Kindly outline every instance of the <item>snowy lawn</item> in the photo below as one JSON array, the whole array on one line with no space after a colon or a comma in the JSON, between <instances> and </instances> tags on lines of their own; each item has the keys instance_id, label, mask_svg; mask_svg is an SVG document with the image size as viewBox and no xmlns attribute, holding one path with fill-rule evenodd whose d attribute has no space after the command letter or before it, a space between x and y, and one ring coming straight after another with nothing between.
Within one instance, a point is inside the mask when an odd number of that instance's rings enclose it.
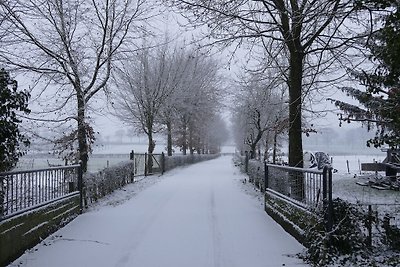
<instances>
[{"instance_id":1,"label":"snowy lawn","mask_svg":"<svg viewBox=\"0 0 400 267\"><path fill-rule=\"evenodd\" d=\"M307 266L302 261L296 258L295 254L302 252L304 247L288 234L265 213L256 192L252 193L252 186L242 184L244 177L233 165L231 157L222 157L215 160L203 162L187 167L174 169L161 177L152 176L126 187L101 201L82 215L13 262L10 266L107 266L135 266L146 267L157 266L189 267L225 266L230 267L239 266L263 267L272 266Z\"/></svg>"},{"instance_id":2,"label":"snowy lawn","mask_svg":"<svg viewBox=\"0 0 400 267\"><path fill-rule=\"evenodd\" d=\"M366 186L361 186L355 183L358 182L364 182L368 181L367 175L368 176L374 177L374 172L361 172L359 164L362 163L371 163L375 161L380 162L384 161L385 155L382 153L378 155L358 155L336 156L333 157L333 166L339 171L333 174L333 197L338 197L352 203L371 204L400 204L400 192L392 190L381 190ZM350 162L348 171L346 161ZM385 175L385 172L380 172L379 175Z\"/></svg>"}]
</instances>

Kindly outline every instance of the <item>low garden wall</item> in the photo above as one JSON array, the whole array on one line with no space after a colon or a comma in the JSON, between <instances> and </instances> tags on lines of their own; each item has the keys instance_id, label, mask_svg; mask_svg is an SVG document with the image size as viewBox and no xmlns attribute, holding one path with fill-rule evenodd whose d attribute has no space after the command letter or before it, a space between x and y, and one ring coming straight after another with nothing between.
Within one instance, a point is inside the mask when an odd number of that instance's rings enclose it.
<instances>
[{"instance_id":1,"label":"low garden wall","mask_svg":"<svg viewBox=\"0 0 400 267\"><path fill-rule=\"evenodd\" d=\"M17 258L24 253L25 250L33 247L43 239L63 226L75 218L79 214L80 210L79 200L80 200L79 192L75 192L64 198L28 212L23 213L0 222L0 266L4 266Z\"/></svg>"},{"instance_id":2,"label":"low garden wall","mask_svg":"<svg viewBox=\"0 0 400 267\"><path fill-rule=\"evenodd\" d=\"M295 203L289 199L286 199L285 196L279 194L271 190L267 189L265 193L265 211L278 223L290 234L297 240L304 245L307 246L307 242L306 231L309 227L317 222L317 218L314 213L309 212L306 208L301 206L300 203Z\"/></svg>"}]
</instances>

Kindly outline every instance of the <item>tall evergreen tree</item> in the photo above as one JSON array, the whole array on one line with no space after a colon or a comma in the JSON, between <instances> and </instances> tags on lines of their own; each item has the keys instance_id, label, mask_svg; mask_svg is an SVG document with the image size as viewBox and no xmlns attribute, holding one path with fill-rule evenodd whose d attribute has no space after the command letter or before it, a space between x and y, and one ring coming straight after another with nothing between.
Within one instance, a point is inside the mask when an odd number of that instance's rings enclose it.
<instances>
[{"instance_id":1,"label":"tall evergreen tree","mask_svg":"<svg viewBox=\"0 0 400 267\"><path fill-rule=\"evenodd\" d=\"M24 91L17 91L17 82L10 77L9 73L2 69L0 71L0 172L7 171L14 167L18 161L18 158L23 154L23 150L20 144L27 146L29 145L29 140L19 131L18 124L22 122L18 117L16 112L22 112L27 114L31 111L28 108L29 93Z\"/></svg>"},{"instance_id":2,"label":"tall evergreen tree","mask_svg":"<svg viewBox=\"0 0 400 267\"><path fill-rule=\"evenodd\" d=\"M369 130L375 126L376 132L376 136L366 142L368 146L380 147L386 145L397 149L400 145L400 14L399 10L400 2L396 0L363 0L358 2L358 7L379 15L378 19L375 23L383 25L380 29L371 33L367 46L370 52L369 58L375 65L372 71L351 71L351 74L366 88L363 90L351 87L342 88L343 91L357 100L362 105L354 105L343 101L333 100L336 106L343 112L339 119L346 122L357 121L367 125Z\"/></svg>"}]
</instances>

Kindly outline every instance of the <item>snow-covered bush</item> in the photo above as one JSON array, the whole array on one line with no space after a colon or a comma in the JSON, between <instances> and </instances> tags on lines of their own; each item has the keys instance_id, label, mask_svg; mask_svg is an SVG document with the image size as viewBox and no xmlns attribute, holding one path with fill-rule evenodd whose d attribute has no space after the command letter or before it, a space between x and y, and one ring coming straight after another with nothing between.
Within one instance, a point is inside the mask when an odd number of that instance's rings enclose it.
<instances>
[{"instance_id":1,"label":"snow-covered bush","mask_svg":"<svg viewBox=\"0 0 400 267\"><path fill-rule=\"evenodd\" d=\"M249 181L253 183L258 188L263 188L264 186L264 163L260 161L256 160L249 160L248 165L248 171Z\"/></svg>"},{"instance_id":2,"label":"snow-covered bush","mask_svg":"<svg viewBox=\"0 0 400 267\"><path fill-rule=\"evenodd\" d=\"M324 266L340 258L342 259L342 264L365 258L367 251L368 253L367 237L363 229L367 218L365 213L357 207L338 198L333 201L333 225L331 233L325 230L325 223L324 214L320 214L318 222L310 226L306 232L307 248L306 259L319 266Z\"/></svg>"},{"instance_id":3,"label":"snow-covered bush","mask_svg":"<svg viewBox=\"0 0 400 267\"><path fill-rule=\"evenodd\" d=\"M383 238L385 243L393 249L399 251L400 253L400 228L396 226L390 224L390 215L386 214L383 219L383 220L382 226L384 230L384 236Z\"/></svg>"},{"instance_id":4,"label":"snow-covered bush","mask_svg":"<svg viewBox=\"0 0 400 267\"><path fill-rule=\"evenodd\" d=\"M238 154L235 154L234 159L234 164L240 167L241 172L246 172L246 168L247 170L247 174L249 177L249 182L254 183L255 186L263 190L264 184L264 164L262 161L254 160L248 160L248 162L246 162L246 157ZM246 167L247 164L247 169Z\"/></svg>"},{"instance_id":5,"label":"snow-covered bush","mask_svg":"<svg viewBox=\"0 0 400 267\"><path fill-rule=\"evenodd\" d=\"M127 184L133 181L133 161L126 161L111 167L105 169L96 173L86 173L84 176L84 182L86 198L88 201L93 202L102 197L113 192L115 190L122 187Z\"/></svg>"},{"instance_id":6,"label":"snow-covered bush","mask_svg":"<svg viewBox=\"0 0 400 267\"><path fill-rule=\"evenodd\" d=\"M194 154L192 155L181 155L165 156L165 161L164 170L167 171L177 167L189 164L191 164L207 160L209 160L217 158L220 154Z\"/></svg>"}]
</instances>

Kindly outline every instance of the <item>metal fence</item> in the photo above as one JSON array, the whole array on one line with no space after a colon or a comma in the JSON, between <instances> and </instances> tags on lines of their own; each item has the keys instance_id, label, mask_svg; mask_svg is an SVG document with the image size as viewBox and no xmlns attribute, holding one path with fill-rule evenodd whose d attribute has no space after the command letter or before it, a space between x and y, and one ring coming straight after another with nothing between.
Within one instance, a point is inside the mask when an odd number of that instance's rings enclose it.
<instances>
[{"instance_id":1,"label":"metal fence","mask_svg":"<svg viewBox=\"0 0 400 267\"><path fill-rule=\"evenodd\" d=\"M138 153L134 153L134 151L133 150L130 154L130 159L133 160L134 164L134 168L133 172L134 176L145 176L150 175L156 173L161 173L161 175L164 171L165 163L165 158L164 153L158 154Z\"/></svg>"},{"instance_id":2,"label":"metal fence","mask_svg":"<svg viewBox=\"0 0 400 267\"><path fill-rule=\"evenodd\" d=\"M0 173L0 220L5 219L23 212L62 198L67 196L71 193L81 191L82 183L82 175L80 165L72 165L70 166L56 167L24 171L16 171Z\"/></svg>"},{"instance_id":3,"label":"metal fence","mask_svg":"<svg viewBox=\"0 0 400 267\"><path fill-rule=\"evenodd\" d=\"M332 168L327 166L322 170L318 170L299 168L282 165L269 164L265 162L249 160L248 156L235 155L240 161L240 165L243 171L249 175L249 181L251 182L263 192L274 195L286 201L301 207L317 215L321 210L326 223L326 227L328 231L332 229L333 219L332 186Z\"/></svg>"},{"instance_id":4,"label":"metal fence","mask_svg":"<svg viewBox=\"0 0 400 267\"><path fill-rule=\"evenodd\" d=\"M310 210L316 210L323 207L323 201L325 200L331 202L332 200L332 168L326 167L322 170L315 170L277 165L269 164L265 164L265 188L271 189L295 200L303 204Z\"/></svg>"}]
</instances>

